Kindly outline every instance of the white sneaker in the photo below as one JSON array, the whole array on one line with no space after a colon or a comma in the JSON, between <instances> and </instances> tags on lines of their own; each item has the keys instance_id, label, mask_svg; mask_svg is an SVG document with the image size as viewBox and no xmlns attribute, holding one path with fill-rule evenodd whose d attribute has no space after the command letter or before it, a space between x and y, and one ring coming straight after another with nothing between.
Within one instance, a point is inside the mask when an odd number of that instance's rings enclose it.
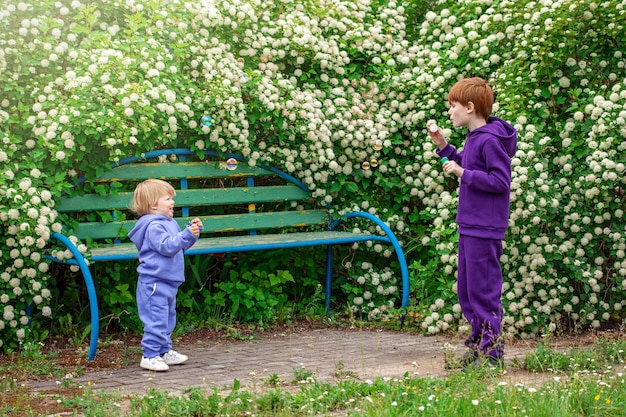
<instances>
[{"instance_id":1,"label":"white sneaker","mask_svg":"<svg viewBox=\"0 0 626 417\"><path fill-rule=\"evenodd\" d=\"M188 360L188 356L185 355L178 352L174 350L170 350L170 351L162 355L162 358L166 365L176 365L181 364Z\"/></svg>"},{"instance_id":2,"label":"white sneaker","mask_svg":"<svg viewBox=\"0 0 626 417\"><path fill-rule=\"evenodd\" d=\"M146 369L153 371L166 371L170 368L161 356L157 356L152 358L142 357L140 364L140 367Z\"/></svg>"}]
</instances>

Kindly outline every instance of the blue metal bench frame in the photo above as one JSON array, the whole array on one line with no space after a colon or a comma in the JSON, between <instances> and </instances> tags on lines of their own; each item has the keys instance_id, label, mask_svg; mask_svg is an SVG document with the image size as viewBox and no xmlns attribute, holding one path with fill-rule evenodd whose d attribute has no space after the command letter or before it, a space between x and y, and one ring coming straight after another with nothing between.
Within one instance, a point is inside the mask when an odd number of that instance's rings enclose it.
<instances>
[{"instance_id":1,"label":"blue metal bench frame","mask_svg":"<svg viewBox=\"0 0 626 417\"><path fill-rule=\"evenodd\" d=\"M407 263L401 245L393 232L381 219L367 212L351 212L329 222L327 235L319 235L325 232L304 232L303 234L318 234L319 238L314 239L288 242L271 243L257 242L252 234L249 244L236 246L218 246L207 248L198 248L194 246L185 252L185 256L290 248L312 246L327 246L327 250L325 290L325 308L327 315L330 310L332 279L332 262L333 258L332 249L334 245L352 244L369 241L376 241L391 244L396 254L400 267L402 282L402 293L401 304L403 308L408 306L409 288L409 281ZM45 255L49 260L59 263L78 266L85 280L90 306L91 334L88 360L94 360L96 353L99 334L99 321L98 304L95 285L88 262L118 261L136 259L136 253L109 253L102 255L85 256L80 252L75 244L65 235L61 233L52 233L51 239L57 240L71 251L73 258L65 260L58 259L49 254ZM386 235L363 234L348 232L336 232L337 228L349 219L363 218L372 222L382 230ZM148 152L142 157L131 157L125 158L116 163L110 163L113 168L158 157L162 155L176 155L180 158L197 153L186 149L170 149ZM309 189L305 184L293 177L275 168L257 164L263 168L272 171L280 177L310 193ZM222 154L223 158L234 158L244 163L247 159L241 155L231 154ZM218 152L210 151L205 151L205 155L218 156ZM212 237L201 237L201 240L210 240ZM404 314L399 319L404 322ZM84 182L84 178L78 182Z\"/></svg>"}]
</instances>

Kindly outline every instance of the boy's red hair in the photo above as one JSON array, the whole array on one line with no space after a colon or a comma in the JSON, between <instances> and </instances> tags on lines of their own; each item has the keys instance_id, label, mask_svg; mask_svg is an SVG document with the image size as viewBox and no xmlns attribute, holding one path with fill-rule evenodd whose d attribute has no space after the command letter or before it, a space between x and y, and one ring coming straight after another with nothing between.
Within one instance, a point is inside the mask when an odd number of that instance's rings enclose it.
<instances>
[{"instance_id":1,"label":"boy's red hair","mask_svg":"<svg viewBox=\"0 0 626 417\"><path fill-rule=\"evenodd\" d=\"M458 103L466 107L469 102L474 103L474 108L477 115L482 117L486 120L491 114L493 108L494 98L494 94L492 89L483 78L473 77L463 79L454 84L450 90L448 96L448 101Z\"/></svg>"}]
</instances>

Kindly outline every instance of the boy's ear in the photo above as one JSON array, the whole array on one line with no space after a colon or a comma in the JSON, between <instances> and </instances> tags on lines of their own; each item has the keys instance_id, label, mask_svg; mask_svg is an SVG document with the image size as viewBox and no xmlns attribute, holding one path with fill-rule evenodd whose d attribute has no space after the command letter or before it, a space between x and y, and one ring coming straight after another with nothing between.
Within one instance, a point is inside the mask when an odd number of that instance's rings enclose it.
<instances>
[{"instance_id":1,"label":"boy's ear","mask_svg":"<svg viewBox=\"0 0 626 417\"><path fill-rule=\"evenodd\" d=\"M473 102L469 101L465 107L466 107L467 111L468 114L473 113L475 109L475 106Z\"/></svg>"}]
</instances>

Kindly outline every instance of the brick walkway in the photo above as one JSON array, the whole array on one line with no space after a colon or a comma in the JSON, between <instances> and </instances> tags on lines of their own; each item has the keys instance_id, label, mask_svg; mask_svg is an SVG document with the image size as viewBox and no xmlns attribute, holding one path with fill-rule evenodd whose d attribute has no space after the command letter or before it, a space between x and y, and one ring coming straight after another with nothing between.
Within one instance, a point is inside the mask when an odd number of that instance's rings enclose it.
<instances>
[{"instance_id":1,"label":"brick walkway","mask_svg":"<svg viewBox=\"0 0 626 417\"><path fill-rule=\"evenodd\" d=\"M370 331L311 330L302 333L292 334L276 334L261 340L221 343L198 341L194 344L175 346L177 350L188 355L190 359L184 364L171 367L169 371L157 373L141 369L136 361L125 368L90 372L73 379L80 385L90 384L93 390L115 391L124 394L144 394L151 388L163 390L173 395L179 395L185 388L195 386L225 389L231 388L236 378L242 387L253 388L262 386L271 378L288 384L294 380L294 370L303 369L312 373L316 380L331 382L347 375L363 380L381 377L401 377L407 372L412 376L440 376L444 374L443 346L446 342L459 345L460 352L463 348L458 341L451 338L418 336L409 332L381 331ZM28 386L32 392L51 391L59 388L56 381L34 382ZM523 356L525 348L509 347L506 356L507 364L515 357Z\"/></svg>"}]
</instances>

